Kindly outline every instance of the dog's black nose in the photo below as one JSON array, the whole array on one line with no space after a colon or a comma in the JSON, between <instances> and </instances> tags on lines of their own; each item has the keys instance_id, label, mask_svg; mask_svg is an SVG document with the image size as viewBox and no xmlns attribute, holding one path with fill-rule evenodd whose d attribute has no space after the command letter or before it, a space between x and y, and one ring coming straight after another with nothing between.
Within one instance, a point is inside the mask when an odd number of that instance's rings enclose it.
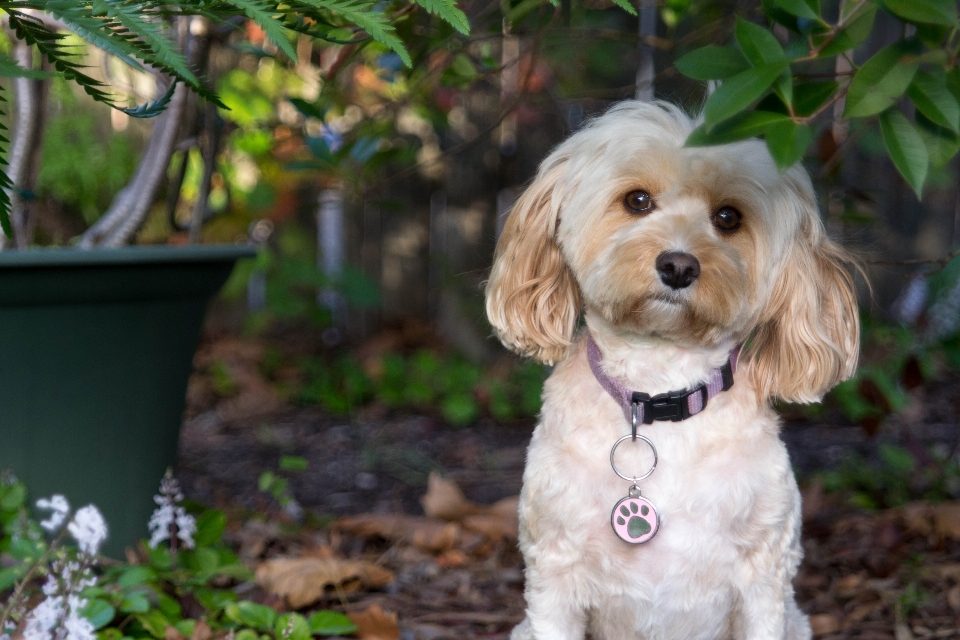
<instances>
[{"instance_id":1,"label":"dog's black nose","mask_svg":"<svg viewBox=\"0 0 960 640\"><path fill-rule=\"evenodd\" d=\"M661 281L666 285L674 289L680 289L688 287L699 276L701 271L700 264L696 257L688 253L671 251L662 253L657 257L655 265Z\"/></svg>"}]
</instances>

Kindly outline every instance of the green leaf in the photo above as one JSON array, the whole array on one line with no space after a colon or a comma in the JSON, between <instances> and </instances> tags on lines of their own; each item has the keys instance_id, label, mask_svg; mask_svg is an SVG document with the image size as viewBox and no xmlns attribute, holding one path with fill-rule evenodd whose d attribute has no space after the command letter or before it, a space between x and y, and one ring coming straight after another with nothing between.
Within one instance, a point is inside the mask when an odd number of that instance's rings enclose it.
<instances>
[{"instance_id":1,"label":"green leaf","mask_svg":"<svg viewBox=\"0 0 960 640\"><path fill-rule=\"evenodd\" d=\"M289 39L282 23L276 17L278 11L276 2L271 3L264 0L226 0L229 4L239 9L254 22L263 29L266 36L283 51L285 55L296 63L298 59L296 51Z\"/></svg>"},{"instance_id":2,"label":"green leaf","mask_svg":"<svg viewBox=\"0 0 960 640\"><path fill-rule=\"evenodd\" d=\"M104 600L96 599L91 599L80 611L80 615L88 619L95 629L100 629L110 623L116 615L116 609Z\"/></svg>"},{"instance_id":3,"label":"green leaf","mask_svg":"<svg viewBox=\"0 0 960 640\"><path fill-rule=\"evenodd\" d=\"M17 483L9 486L0 487L0 509L11 511L15 510L24 505L27 493L25 485L21 483Z\"/></svg>"},{"instance_id":4,"label":"green leaf","mask_svg":"<svg viewBox=\"0 0 960 640\"><path fill-rule=\"evenodd\" d=\"M285 640L312 640L312 634L310 625L302 615L297 613L289 613L278 616L274 628L274 633L276 638L282 638Z\"/></svg>"},{"instance_id":5,"label":"green leaf","mask_svg":"<svg viewBox=\"0 0 960 640\"><path fill-rule=\"evenodd\" d=\"M793 101L793 78L789 65L777 79L773 86L774 91L785 105L791 105Z\"/></svg>"},{"instance_id":6,"label":"green leaf","mask_svg":"<svg viewBox=\"0 0 960 640\"><path fill-rule=\"evenodd\" d=\"M960 103L960 67L956 66L946 72L945 85L956 100Z\"/></svg>"},{"instance_id":7,"label":"green leaf","mask_svg":"<svg viewBox=\"0 0 960 640\"><path fill-rule=\"evenodd\" d=\"M425 9L430 13L438 16L452 26L459 32L464 35L469 35L470 29L470 24L466 15L457 6L455 0L415 0L416 3Z\"/></svg>"},{"instance_id":8,"label":"green leaf","mask_svg":"<svg viewBox=\"0 0 960 640\"><path fill-rule=\"evenodd\" d=\"M0 570L0 593L9 589L26 573L26 567L23 565L14 565L16 566L6 567Z\"/></svg>"},{"instance_id":9,"label":"green leaf","mask_svg":"<svg viewBox=\"0 0 960 640\"><path fill-rule=\"evenodd\" d=\"M797 16L794 15L780 8L775 0L762 0L761 5L765 16L771 20L786 27L792 31L799 33L800 27Z\"/></svg>"},{"instance_id":10,"label":"green leaf","mask_svg":"<svg viewBox=\"0 0 960 640\"><path fill-rule=\"evenodd\" d=\"M119 110L131 117L136 118L151 118L157 116L165 110L173 96L177 84L176 79L170 86L164 95L155 100L136 107L129 107L119 108Z\"/></svg>"},{"instance_id":11,"label":"green leaf","mask_svg":"<svg viewBox=\"0 0 960 640\"><path fill-rule=\"evenodd\" d=\"M808 116L822 106L835 92L840 84L836 82L814 82L810 83L801 83L794 86L794 96L793 105L795 113L800 116Z\"/></svg>"},{"instance_id":12,"label":"green leaf","mask_svg":"<svg viewBox=\"0 0 960 640\"><path fill-rule=\"evenodd\" d=\"M688 53L676 60L675 65L682 74L696 80L724 80L745 70L750 66L747 60L741 52L732 48L712 45L697 49Z\"/></svg>"},{"instance_id":13,"label":"green leaf","mask_svg":"<svg viewBox=\"0 0 960 640\"><path fill-rule=\"evenodd\" d=\"M960 132L960 105L946 86L946 77L942 70L936 74L918 70L911 84L907 90L907 94L919 111L933 122L954 132Z\"/></svg>"},{"instance_id":14,"label":"green leaf","mask_svg":"<svg viewBox=\"0 0 960 640\"><path fill-rule=\"evenodd\" d=\"M909 22L913 22L954 26L958 24L957 8L955 0L883 0L884 7L893 14Z\"/></svg>"},{"instance_id":15,"label":"green leaf","mask_svg":"<svg viewBox=\"0 0 960 640\"><path fill-rule=\"evenodd\" d=\"M7 12L9 25L19 39L37 47L40 55L53 65L59 75L78 84L94 100L114 107L113 97L104 91L106 85L82 72L82 66L73 60L74 54L61 43L64 36L49 29L37 18L8 8Z\"/></svg>"},{"instance_id":16,"label":"green leaf","mask_svg":"<svg viewBox=\"0 0 960 640\"><path fill-rule=\"evenodd\" d=\"M939 169L948 163L960 150L960 134L935 124L921 114L916 114L916 121L917 128L926 146L931 166L935 169Z\"/></svg>"},{"instance_id":17,"label":"green leaf","mask_svg":"<svg viewBox=\"0 0 960 640\"><path fill-rule=\"evenodd\" d=\"M7 553L12 557L30 565L44 555L45 547L42 542L36 541L26 538L18 538L13 540L7 550Z\"/></svg>"},{"instance_id":18,"label":"green leaf","mask_svg":"<svg viewBox=\"0 0 960 640\"><path fill-rule=\"evenodd\" d=\"M510 24L515 24L543 5L542 0L521 0L518 4L514 5L505 16L505 20Z\"/></svg>"},{"instance_id":19,"label":"green leaf","mask_svg":"<svg viewBox=\"0 0 960 640\"><path fill-rule=\"evenodd\" d=\"M706 146L730 143L763 135L771 125L784 121L789 121L789 116L784 114L761 111L743 112L720 123L708 131L704 125L699 126L691 132L685 143L686 147Z\"/></svg>"},{"instance_id":20,"label":"green leaf","mask_svg":"<svg viewBox=\"0 0 960 640\"><path fill-rule=\"evenodd\" d=\"M152 610L145 614L136 616L137 620L152 637L158 640L164 640L167 627L171 625L168 619L160 612L156 610Z\"/></svg>"},{"instance_id":21,"label":"green leaf","mask_svg":"<svg viewBox=\"0 0 960 640\"><path fill-rule=\"evenodd\" d=\"M627 0L612 0L615 4L626 11L632 16L636 16L638 15L636 7L631 3ZM551 0L552 4L555 0ZM559 3L556 4L559 5Z\"/></svg>"},{"instance_id":22,"label":"green leaf","mask_svg":"<svg viewBox=\"0 0 960 640\"><path fill-rule=\"evenodd\" d=\"M906 41L900 41L881 50L867 61L853 77L846 98L844 117L864 117L877 114L890 107L908 88L918 68L918 64L913 60L905 61L903 59L914 51L914 47Z\"/></svg>"},{"instance_id":23,"label":"green leaf","mask_svg":"<svg viewBox=\"0 0 960 640\"><path fill-rule=\"evenodd\" d=\"M781 62L762 64L740 73L725 81L721 85L709 98L705 106L704 113L705 124L710 128L717 123L730 117L741 111L763 95L780 75L788 63L785 59Z\"/></svg>"},{"instance_id":24,"label":"green leaf","mask_svg":"<svg viewBox=\"0 0 960 640\"><path fill-rule=\"evenodd\" d=\"M859 44L867 39L872 31L875 18L877 11L877 6L871 2L866 2L857 9L857 15L848 24L844 31L854 44ZM851 3L850 6L857 6Z\"/></svg>"},{"instance_id":25,"label":"green leaf","mask_svg":"<svg viewBox=\"0 0 960 640\"><path fill-rule=\"evenodd\" d=\"M356 631L358 627L344 614L337 612L327 610L323 610L315 613L309 617L309 622L312 633L319 635L346 635L351 634Z\"/></svg>"},{"instance_id":26,"label":"green leaf","mask_svg":"<svg viewBox=\"0 0 960 640\"><path fill-rule=\"evenodd\" d=\"M308 464L306 459L300 456L281 456L279 463L279 468L284 470L295 471L302 471L307 469Z\"/></svg>"},{"instance_id":27,"label":"green leaf","mask_svg":"<svg viewBox=\"0 0 960 640\"><path fill-rule=\"evenodd\" d=\"M194 540L197 547L209 546L219 542L224 530L226 526L226 517L223 512L216 510L206 510L197 519L197 531L194 536Z\"/></svg>"},{"instance_id":28,"label":"green leaf","mask_svg":"<svg viewBox=\"0 0 960 640\"><path fill-rule=\"evenodd\" d=\"M198 80L191 70L185 57L177 48L174 42L164 33L166 25L158 11L152 10L141 2L119 2L115 0L93 0L92 5L94 11L107 17L111 21L101 20L99 25L91 25L81 36L100 46L99 41L110 35L116 36L113 40L125 40L129 42L138 58L165 71L192 87L203 95L208 94L201 86ZM60 0L65 21L69 19L70 9L78 4L75 0ZM45 4L46 10L50 10L51 2L47 0Z\"/></svg>"},{"instance_id":29,"label":"green leaf","mask_svg":"<svg viewBox=\"0 0 960 640\"><path fill-rule=\"evenodd\" d=\"M151 567L140 565L125 568L116 583L120 587L126 589L154 580L157 576L156 572Z\"/></svg>"},{"instance_id":30,"label":"green leaf","mask_svg":"<svg viewBox=\"0 0 960 640\"><path fill-rule=\"evenodd\" d=\"M820 9L818 0L775 0L777 6L795 16L812 20L820 20L819 13Z\"/></svg>"},{"instance_id":31,"label":"green leaf","mask_svg":"<svg viewBox=\"0 0 960 640\"><path fill-rule=\"evenodd\" d=\"M145 613L150 610L150 603L143 591L135 591L127 594L119 606L120 611L124 613Z\"/></svg>"},{"instance_id":32,"label":"green leaf","mask_svg":"<svg viewBox=\"0 0 960 640\"><path fill-rule=\"evenodd\" d=\"M27 69L20 66L14 59L7 55L0 53L0 76L11 77L24 77L38 79L52 77L52 73L34 69Z\"/></svg>"},{"instance_id":33,"label":"green leaf","mask_svg":"<svg viewBox=\"0 0 960 640\"><path fill-rule=\"evenodd\" d=\"M881 114L879 119L883 140L892 160L900 173L915 191L919 200L928 173L929 157L927 149L923 139L916 129L898 109L891 108Z\"/></svg>"},{"instance_id":34,"label":"green leaf","mask_svg":"<svg viewBox=\"0 0 960 640\"><path fill-rule=\"evenodd\" d=\"M877 11L876 5L866 3L861 5L856 16L850 21L847 27L835 34L832 41L821 49L818 58L828 58L853 49L867 38L872 31L874 21ZM814 36L814 43L819 46L825 36Z\"/></svg>"},{"instance_id":35,"label":"green leaf","mask_svg":"<svg viewBox=\"0 0 960 640\"><path fill-rule=\"evenodd\" d=\"M364 30L373 38L398 54L407 67L412 67L412 62L409 53L397 35L393 24L388 16L382 11L374 8L380 5L364 0L301 0L293 5L309 9L320 9L329 11Z\"/></svg>"},{"instance_id":36,"label":"green leaf","mask_svg":"<svg viewBox=\"0 0 960 640\"><path fill-rule=\"evenodd\" d=\"M249 601L236 602L228 603L224 609L225 616L231 621L266 632L272 631L277 617L276 611L270 607Z\"/></svg>"},{"instance_id":37,"label":"green leaf","mask_svg":"<svg viewBox=\"0 0 960 640\"><path fill-rule=\"evenodd\" d=\"M749 22L737 17L735 31L736 40L741 50L747 59L753 66L784 61L786 57L782 47L771 31L760 26Z\"/></svg>"},{"instance_id":38,"label":"green leaf","mask_svg":"<svg viewBox=\"0 0 960 640\"><path fill-rule=\"evenodd\" d=\"M766 144L779 170L784 171L801 159L812 139L812 132L808 124L798 124L789 119L771 125L766 132Z\"/></svg>"}]
</instances>

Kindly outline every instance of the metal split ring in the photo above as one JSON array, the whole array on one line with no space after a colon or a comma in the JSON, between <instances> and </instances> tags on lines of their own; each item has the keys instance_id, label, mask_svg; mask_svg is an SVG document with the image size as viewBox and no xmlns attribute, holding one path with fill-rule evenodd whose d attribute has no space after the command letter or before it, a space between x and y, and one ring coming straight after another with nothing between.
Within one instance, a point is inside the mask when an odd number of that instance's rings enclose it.
<instances>
[{"instance_id":1,"label":"metal split ring","mask_svg":"<svg viewBox=\"0 0 960 640\"><path fill-rule=\"evenodd\" d=\"M635 484L640 481L650 476L656 468L658 460L658 456L657 451L652 441L648 438L639 434L628 434L618 439L611 449L610 458L611 465L615 473L621 478ZM617 468L615 461L615 453L619 445L625 441L634 439L634 438L642 440L650 446L654 457L653 463L649 470L644 474L639 476L633 477L625 475Z\"/></svg>"}]
</instances>

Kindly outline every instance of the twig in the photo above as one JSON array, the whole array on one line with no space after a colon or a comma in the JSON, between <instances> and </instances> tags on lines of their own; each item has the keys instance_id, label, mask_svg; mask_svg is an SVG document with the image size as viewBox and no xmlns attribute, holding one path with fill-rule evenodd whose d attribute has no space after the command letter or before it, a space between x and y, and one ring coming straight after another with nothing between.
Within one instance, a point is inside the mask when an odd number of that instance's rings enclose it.
<instances>
[{"instance_id":1,"label":"twig","mask_svg":"<svg viewBox=\"0 0 960 640\"><path fill-rule=\"evenodd\" d=\"M475 144L497 129L508 116L515 111L526 96L522 91L518 91L514 98L500 114L494 122L472 138L442 151L435 156L406 168L384 179L369 187L366 191L375 191L393 183L408 177L424 167L430 166L452 155L459 153ZM548 29L540 33L533 43L530 54L530 62L527 73L519 87L526 87L535 70L539 48L540 38Z\"/></svg>"},{"instance_id":2,"label":"twig","mask_svg":"<svg viewBox=\"0 0 960 640\"><path fill-rule=\"evenodd\" d=\"M869 264L893 266L925 265L928 264L937 266L932 270L924 273L923 276L929 276L937 273L941 271L955 258L960 255L960 248L957 248L941 258L921 259L911 259L896 261L876 260L878 261L868 261Z\"/></svg>"}]
</instances>

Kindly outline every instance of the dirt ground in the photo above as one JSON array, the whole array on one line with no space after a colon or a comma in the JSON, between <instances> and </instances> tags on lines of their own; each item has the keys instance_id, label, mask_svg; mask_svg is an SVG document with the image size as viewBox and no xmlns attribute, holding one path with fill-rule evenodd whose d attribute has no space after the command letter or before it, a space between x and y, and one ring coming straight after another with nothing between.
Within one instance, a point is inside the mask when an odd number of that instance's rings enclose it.
<instances>
[{"instance_id":1,"label":"dirt ground","mask_svg":"<svg viewBox=\"0 0 960 640\"><path fill-rule=\"evenodd\" d=\"M252 567L273 557L339 557L370 561L392 572L390 583L372 588L354 580L349 589L328 589L315 606L357 612L375 604L398 615L396 636L404 640L458 638L505 638L523 615L522 561L509 534L477 534L478 529L460 520L453 543L430 538L453 530L424 520L422 501L432 471L457 484L474 511L519 493L526 445L534 426L531 420L502 425L485 418L471 428L454 428L435 416L390 412L374 405L349 418L331 416L317 409L282 402L256 383L238 396L222 400L194 391L182 431L178 474L190 499L244 513L248 523L230 534ZM804 482L804 562L795 583L801 608L810 615L817 638L905 639L960 637L960 503L916 504L883 511L857 511L833 494L825 494L819 482ZM956 450L958 381L949 378L916 390L913 406L904 415L890 417L873 438L857 425L789 420L782 434L801 480L839 463L850 451L870 457L883 441L909 446L936 444ZM284 454L306 458L306 470L289 474L290 492L307 514L304 525L294 526L295 509L284 512L256 485L263 470L275 470ZM291 603L265 591L261 599L283 609ZM332 518L372 513L362 525ZM409 527L415 534L398 533L396 527Z\"/></svg>"}]
</instances>

